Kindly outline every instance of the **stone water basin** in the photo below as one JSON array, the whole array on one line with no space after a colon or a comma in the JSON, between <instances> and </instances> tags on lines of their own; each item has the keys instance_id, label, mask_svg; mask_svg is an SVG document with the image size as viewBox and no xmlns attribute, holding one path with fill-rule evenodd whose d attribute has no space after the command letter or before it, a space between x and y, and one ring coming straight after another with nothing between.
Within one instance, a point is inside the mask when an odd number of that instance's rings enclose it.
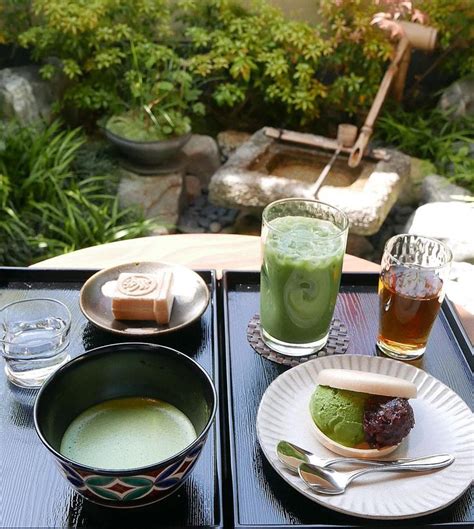
<instances>
[{"instance_id":1,"label":"stone water basin","mask_svg":"<svg viewBox=\"0 0 474 529\"><path fill-rule=\"evenodd\" d=\"M278 142L265 135L265 130L261 129L242 145L212 177L209 189L209 198L213 203L224 206L258 210L275 200L290 197L314 198L313 184L332 155L332 152L307 148L293 144ZM346 155L341 154L334 164L316 198L340 208L348 214L351 225L351 233L362 235L371 235L377 232L397 199L410 170L410 158L397 151L387 150L390 159L383 161L364 159L358 168L348 168Z\"/></svg>"}]
</instances>

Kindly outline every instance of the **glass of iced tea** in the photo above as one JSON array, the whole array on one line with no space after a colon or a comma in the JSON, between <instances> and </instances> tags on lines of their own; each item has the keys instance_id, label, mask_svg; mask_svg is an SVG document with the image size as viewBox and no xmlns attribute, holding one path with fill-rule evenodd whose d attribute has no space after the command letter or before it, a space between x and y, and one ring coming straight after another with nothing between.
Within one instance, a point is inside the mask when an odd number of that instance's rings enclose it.
<instances>
[{"instance_id":1,"label":"glass of iced tea","mask_svg":"<svg viewBox=\"0 0 474 529\"><path fill-rule=\"evenodd\" d=\"M388 356L402 360L413 360L422 356L425 351L430 332L444 298L446 282L448 278L453 253L446 245L435 239L418 235L402 234L393 237L386 242L382 259L379 286L380 325L377 346Z\"/></svg>"}]
</instances>

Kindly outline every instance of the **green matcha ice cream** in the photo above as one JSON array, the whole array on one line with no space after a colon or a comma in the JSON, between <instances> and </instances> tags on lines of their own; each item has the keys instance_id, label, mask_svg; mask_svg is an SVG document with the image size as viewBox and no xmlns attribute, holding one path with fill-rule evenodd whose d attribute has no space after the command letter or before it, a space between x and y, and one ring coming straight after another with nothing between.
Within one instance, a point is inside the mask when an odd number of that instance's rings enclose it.
<instances>
[{"instance_id":1,"label":"green matcha ice cream","mask_svg":"<svg viewBox=\"0 0 474 529\"><path fill-rule=\"evenodd\" d=\"M313 419L320 430L327 436L333 440L341 444L349 447L353 447L365 441L363 422L365 404L369 396L368 394L334 388L327 386L320 385L313 394L310 401L310 412Z\"/></svg>"}]
</instances>

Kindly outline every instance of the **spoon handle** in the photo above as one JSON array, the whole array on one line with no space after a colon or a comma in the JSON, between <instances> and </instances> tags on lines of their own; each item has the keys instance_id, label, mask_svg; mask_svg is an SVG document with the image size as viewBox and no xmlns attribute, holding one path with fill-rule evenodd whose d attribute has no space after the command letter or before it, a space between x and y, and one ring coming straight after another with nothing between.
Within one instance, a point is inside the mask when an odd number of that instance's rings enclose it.
<instances>
[{"instance_id":1,"label":"spoon handle","mask_svg":"<svg viewBox=\"0 0 474 529\"><path fill-rule=\"evenodd\" d=\"M349 483L358 477L373 472L396 471L425 471L443 468L450 465L454 460L454 456L447 454L437 454L437 455L422 457L403 462L393 463L386 465L382 465L356 471L346 474L347 478L347 483Z\"/></svg>"},{"instance_id":2,"label":"spoon handle","mask_svg":"<svg viewBox=\"0 0 474 529\"><path fill-rule=\"evenodd\" d=\"M370 459L343 457L337 457L339 458L330 459L326 460L322 466L327 467L337 464L356 464L360 466L367 467L389 466L405 462L405 459L389 460L380 460ZM309 462L316 465L316 461L313 462L310 457ZM412 459L408 457L407 461L412 461Z\"/></svg>"}]
</instances>

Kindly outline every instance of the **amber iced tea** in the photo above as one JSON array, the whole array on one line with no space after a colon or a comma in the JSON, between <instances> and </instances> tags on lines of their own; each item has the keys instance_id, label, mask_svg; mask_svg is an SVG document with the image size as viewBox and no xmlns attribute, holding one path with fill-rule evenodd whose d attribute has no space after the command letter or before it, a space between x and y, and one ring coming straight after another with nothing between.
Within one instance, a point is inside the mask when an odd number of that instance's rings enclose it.
<instances>
[{"instance_id":1,"label":"amber iced tea","mask_svg":"<svg viewBox=\"0 0 474 529\"><path fill-rule=\"evenodd\" d=\"M379 342L388 346L398 348L400 353L420 350L421 348L425 348L431 328L435 320L442 302L442 280L433 273L427 272L417 273L418 277L410 281L403 270L392 269L382 274L379 280L380 312L380 327Z\"/></svg>"},{"instance_id":2,"label":"amber iced tea","mask_svg":"<svg viewBox=\"0 0 474 529\"><path fill-rule=\"evenodd\" d=\"M398 359L411 360L419 357L424 353L430 332L443 300L446 281L452 256L450 250L442 243L434 239L413 235L401 235L392 238L387 242L382 260L382 270L379 281L380 324L377 345L386 354Z\"/></svg>"}]
</instances>

